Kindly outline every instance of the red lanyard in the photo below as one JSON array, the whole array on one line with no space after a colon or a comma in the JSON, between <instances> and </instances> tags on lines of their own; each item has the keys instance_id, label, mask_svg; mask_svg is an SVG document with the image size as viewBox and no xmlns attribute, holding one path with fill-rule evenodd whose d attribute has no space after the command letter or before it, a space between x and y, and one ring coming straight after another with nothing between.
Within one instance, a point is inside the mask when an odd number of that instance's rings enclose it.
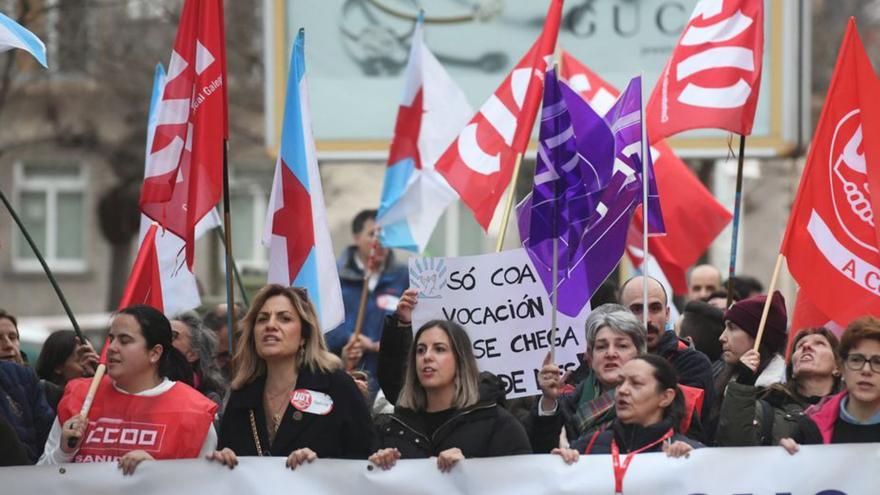
<instances>
[{"instance_id":1,"label":"red lanyard","mask_svg":"<svg viewBox=\"0 0 880 495\"><path fill-rule=\"evenodd\" d=\"M649 444L642 447L627 454L621 465L619 449L614 439L612 439L611 446L611 451L615 480L615 494L623 494L622 484L623 486L623 479L631 461L635 455L646 450L651 448L672 437L674 433L671 427L662 437Z\"/></svg>"}]
</instances>

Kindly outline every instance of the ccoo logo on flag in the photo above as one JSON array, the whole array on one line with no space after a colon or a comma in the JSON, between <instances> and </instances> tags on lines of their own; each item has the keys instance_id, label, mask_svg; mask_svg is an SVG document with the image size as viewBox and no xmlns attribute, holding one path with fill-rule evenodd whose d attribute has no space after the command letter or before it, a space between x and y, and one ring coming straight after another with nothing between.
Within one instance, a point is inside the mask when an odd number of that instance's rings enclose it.
<instances>
[{"instance_id":1,"label":"ccoo logo on flag","mask_svg":"<svg viewBox=\"0 0 880 495\"><path fill-rule=\"evenodd\" d=\"M860 110L854 109L844 116L835 127L828 164L829 168L829 178L833 207L838 223L851 242L877 254L878 250L874 244L875 230L873 211L870 201L870 190L868 185L866 156L862 146L863 136L861 122L859 118Z\"/></svg>"}]
</instances>

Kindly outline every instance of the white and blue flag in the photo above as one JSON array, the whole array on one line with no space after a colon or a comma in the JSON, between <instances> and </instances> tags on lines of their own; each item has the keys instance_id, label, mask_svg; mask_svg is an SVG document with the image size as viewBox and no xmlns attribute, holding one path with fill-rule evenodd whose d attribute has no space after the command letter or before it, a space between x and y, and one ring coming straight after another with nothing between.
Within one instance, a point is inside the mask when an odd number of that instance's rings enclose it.
<instances>
[{"instance_id":1,"label":"white and blue flag","mask_svg":"<svg viewBox=\"0 0 880 495\"><path fill-rule=\"evenodd\" d=\"M34 34L4 14L0 13L0 52L4 52L11 49L18 48L26 51L36 58L39 63L45 67L48 67L46 57L46 48L44 43Z\"/></svg>"}]
</instances>

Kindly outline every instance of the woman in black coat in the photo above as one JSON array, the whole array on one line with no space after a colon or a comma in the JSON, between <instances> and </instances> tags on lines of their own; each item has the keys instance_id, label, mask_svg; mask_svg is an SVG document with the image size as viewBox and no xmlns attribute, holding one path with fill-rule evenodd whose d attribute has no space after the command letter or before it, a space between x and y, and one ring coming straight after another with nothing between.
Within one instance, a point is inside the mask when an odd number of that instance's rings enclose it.
<instances>
[{"instance_id":1,"label":"woman in black coat","mask_svg":"<svg viewBox=\"0 0 880 495\"><path fill-rule=\"evenodd\" d=\"M367 405L350 376L343 371L339 359L328 351L318 324L316 312L303 289L269 284L257 294L245 318L234 358L236 372L231 384L232 391L219 428L218 450L208 457L231 467L237 463L236 455L255 456L287 456L287 466L294 469L304 462L320 458L364 459L375 449L375 439Z\"/></svg>"},{"instance_id":2,"label":"woman in black coat","mask_svg":"<svg viewBox=\"0 0 880 495\"><path fill-rule=\"evenodd\" d=\"M437 457L439 470L448 472L460 459L472 457L489 457L532 453L525 429L511 414L491 400L480 401L478 368L469 337L462 327L450 321L434 320L423 325L415 335L414 344L410 350L404 383L394 414L377 417L377 428L382 449L368 458L382 469L390 469L399 458L420 458Z\"/></svg>"},{"instance_id":3,"label":"woman in black coat","mask_svg":"<svg viewBox=\"0 0 880 495\"><path fill-rule=\"evenodd\" d=\"M556 449L552 452L560 455L569 463L576 461L579 453L590 454L616 454L633 455L644 452L664 452L671 457L685 456L695 448L702 448L702 444L680 433L679 428L684 410L684 401L675 370L666 359L652 354L642 354L627 362L620 370L622 382L618 387L615 402L616 418L609 429L589 436L584 436L572 443L570 449Z\"/></svg>"}]
</instances>

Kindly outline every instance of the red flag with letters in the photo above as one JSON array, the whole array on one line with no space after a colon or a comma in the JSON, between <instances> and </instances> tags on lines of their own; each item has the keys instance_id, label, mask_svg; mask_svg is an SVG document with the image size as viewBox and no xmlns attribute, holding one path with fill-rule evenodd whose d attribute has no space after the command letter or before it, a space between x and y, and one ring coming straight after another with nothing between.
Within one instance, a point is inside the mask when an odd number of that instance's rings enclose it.
<instances>
[{"instance_id":1,"label":"red flag with letters","mask_svg":"<svg viewBox=\"0 0 880 495\"><path fill-rule=\"evenodd\" d=\"M781 250L787 259L789 270L800 286L800 291L818 311L843 326L859 316L880 314L880 245L874 213L880 195L872 196L871 192L880 190L880 143L874 137L880 135L880 110L876 107L880 94L880 84L856 30L855 21L851 19L844 37L822 113L819 120L792 209Z\"/></svg>"},{"instance_id":2,"label":"red flag with letters","mask_svg":"<svg viewBox=\"0 0 880 495\"><path fill-rule=\"evenodd\" d=\"M484 229L488 228L498 203L511 180L517 154L524 152L528 144L543 92L543 77L547 67L547 61L554 52L560 24L563 0L552 0L548 12L542 33L531 48L450 145L436 163L435 170L443 176L473 213L477 221Z\"/></svg>"},{"instance_id":3,"label":"red flag with letters","mask_svg":"<svg viewBox=\"0 0 880 495\"><path fill-rule=\"evenodd\" d=\"M195 236L195 225L216 205L222 194L224 140L228 137L227 114L225 41L222 0L185 0L163 94L157 109L157 122L153 141L147 161L145 179L140 200L141 210L146 215L185 240L187 265L192 270Z\"/></svg>"},{"instance_id":4,"label":"red flag with letters","mask_svg":"<svg viewBox=\"0 0 880 495\"><path fill-rule=\"evenodd\" d=\"M686 270L699 259L731 219L731 214L714 197L664 140L652 145L651 150L656 178L663 208L666 235L649 237L649 252L658 262L676 294L687 294ZM562 57L561 73L564 79L602 115L613 105L619 95L618 90L593 72L569 53L564 51ZM627 252L636 267L642 263L642 228L641 209L633 218L627 241Z\"/></svg>"},{"instance_id":5,"label":"red flag with letters","mask_svg":"<svg viewBox=\"0 0 880 495\"><path fill-rule=\"evenodd\" d=\"M764 0L701 0L696 6L653 92L646 108L649 139L653 143L686 130L708 128L721 129L744 135L751 134L760 87L764 36L763 16Z\"/></svg>"}]
</instances>

